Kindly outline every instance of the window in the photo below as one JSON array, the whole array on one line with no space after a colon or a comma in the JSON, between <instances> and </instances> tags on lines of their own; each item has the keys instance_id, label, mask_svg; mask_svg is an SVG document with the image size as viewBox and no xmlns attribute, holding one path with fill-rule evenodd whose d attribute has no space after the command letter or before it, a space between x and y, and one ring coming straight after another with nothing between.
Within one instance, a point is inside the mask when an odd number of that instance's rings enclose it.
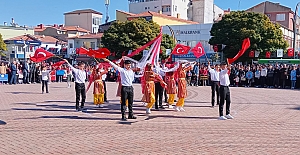
<instances>
[{"instance_id":1,"label":"window","mask_svg":"<svg viewBox=\"0 0 300 155\"><path fill-rule=\"evenodd\" d=\"M73 43L69 43L69 48L73 48Z\"/></svg>"},{"instance_id":2,"label":"window","mask_svg":"<svg viewBox=\"0 0 300 155\"><path fill-rule=\"evenodd\" d=\"M285 21L285 14L277 14L276 17L276 21Z\"/></svg>"},{"instance_id":3,"label":"window","mask_svg":"<svg viewBox=\"0 0 300 155\"><path fill-rule=\"evenodd\" d=\"M167 5L169 6L162 6L162 12L170 12L171 10L171 6Z\"/></svg>"},{"instance_id":4,"label":"window","mask_svg":"<svg viewBox=\"0 0 300 155\"><path fill-rule=\"evenodd\" d=\"M175 12L177 12L177 6L175 6Z\"/></svg>"},{"instance_id":5,"label":"window","mask_svg":"<svg viewBox=\"0 0 300 155\"><path fill-rule=\"evenodd\" d=\"M95 42L90 42L91 48L94 49L96 48L96 46Z\"/></svg>"},{"instance_id":6,"label":"window","mask_svg":"<svg viewBox=\"0 0 300 155\"><path fill-rule=\"evenodd\" d=\"M100 18L96 17L95 16L92 20L93 24L96 25L100 25Z\"/></svg>"}]
</instances>

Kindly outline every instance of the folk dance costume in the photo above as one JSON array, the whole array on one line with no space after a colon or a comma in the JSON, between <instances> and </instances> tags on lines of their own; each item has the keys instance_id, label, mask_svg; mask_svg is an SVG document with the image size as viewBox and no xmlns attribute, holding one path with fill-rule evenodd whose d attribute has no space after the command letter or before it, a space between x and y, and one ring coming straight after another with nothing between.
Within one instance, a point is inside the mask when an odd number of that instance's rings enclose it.
<instances>
[{"instance_id":1,"label":"folk dance costume","mask_svg":"<svg viewBox=\"0 0 300 155\"><path fill-rule=\"evenodd\" d=\"M177 97L179 98L175 108L176 111L186 111L183 108L184 104L184 100L187 96L186 81L186 72L193 69L193 68L191 65L187 66L182 66L185 64L181 63L177 71L178 85L178 92Z\"/></svg>"},{"instance_id":2,"label":"folk dance costume","mask_svg":"<svg viewBox=\"0 0 300 155\"><path fill-rule=\"evenodd\" d=\"M107 72L106 70L101 72L100 71L99 67L98 69L97 69L92 72L92 76L91 76L89 85L88 86L87 91L88 91L92 82L91 81L95 82L94 83L94 88L93 92L94 96L94 104L100 106L98 107L103 107L103 104L105 100L104 94L105 96L104 84L102 80L102 76L106 74L107 74Z\"/></svg>"},{"instance_id":3,"label":"folk dance costume","mask_svg":"<svg viewBox=\"0 0 300 155\"><path fill-rule=\"evenodd\" d=\"M165 66L170 70L164 71L166 72L165 75L165 81L167 85L166 90L166 92L168 95L169 96L167 102L169 103L167 104L169 108L172 108L172 104L174 104L175 96L177 94L177 90L175 78L175 72L178 68L179 67L179 63L178 62L176 66L173 65L175 64L169 64L169 63Z\"/></svg>"},{"instance_id":4,"label":"folk dance costume","mask_svg":"<svg viewBox=\"0 0 300 155\"><path fill-rule=\"evenodd\" d=\"M149 114L151 113L151 110L150 110L153 106L155 102L155 86L154 82L155 80L159 81L162 86L165 87L166 85L166 84L163 80L159 75L152 71L153 69L152 65L151 64L147 64L145 69L144 74L142 78L144 78L146 85L145 83L144 90L144 94L147 105L146 113Z\"/></svg>"}]
</instances>

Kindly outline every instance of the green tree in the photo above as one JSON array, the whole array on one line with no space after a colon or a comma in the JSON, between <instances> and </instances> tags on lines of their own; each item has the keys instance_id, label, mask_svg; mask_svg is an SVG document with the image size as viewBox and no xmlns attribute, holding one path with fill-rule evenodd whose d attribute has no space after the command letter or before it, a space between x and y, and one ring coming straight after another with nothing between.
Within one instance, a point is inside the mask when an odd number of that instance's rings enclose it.
<instances>
[{"instance_id":1,"label":"green tree","mask_svg":"<svg viewBox=\"0 0 300 155\"><path fill-rule=\"evenodd\" d=\"M229 14L224 16L222 20L217 23L214 23L210 32L213 37L208 41L212 45L221 44L226 45L223 51L225 57L230 58L234 57L241 48L242 42L245 38L250 38L251 46L239 60L240 61L245 61L249 60L249 52L252 50L261 51L259 58L265 58L266 51L274 52L278 49L284 49L284 50L288 47L288 43L283 39L283 34L280 29L280 25L272 23L266 15L259 13L240 11L234 11Z\"/></svg>"},{"instance_id":2,"label":"green tree","mask_svg":"<svg viewBox=\"0 0 300 155\"><path fill-rule=\"evenodd\" d=\"M116 54L116 58L120 58L121 57L123 52L127 52L130 50L134 50L144 45L148 42L155 38L160 32L160 26L152 21L147 21L142 18L138 18L140 19L136 19L129 21L122 22L118 21L112 24L108 30L104 32L104 34L102 38L102 43L104 47L108 48L111 52L115 52ZM175 42L171 36L164 34L163 36L161 48L163 52L161 55L161 59L166 57L166 49L171 49L175 46ZM139 59L141 57L142 53L138 55L133 58Z\"/></svg>"},{"instance_id":3,"label":"green tree","mask_svg":"<svg viewBox=\"0 0 300 155\"><path fill-rule=\"evenodd\" d=\"M1 56L5 56L4 52L2 52L7 50L7 49L6 45L3 40L1 33L0 36L0 54Z\"/></svg>"}]
</instances>

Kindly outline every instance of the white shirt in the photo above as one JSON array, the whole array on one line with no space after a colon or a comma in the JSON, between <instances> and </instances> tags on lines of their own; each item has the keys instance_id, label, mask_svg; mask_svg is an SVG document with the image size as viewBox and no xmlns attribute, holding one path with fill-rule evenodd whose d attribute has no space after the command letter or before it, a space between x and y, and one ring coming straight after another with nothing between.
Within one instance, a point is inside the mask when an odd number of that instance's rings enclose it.
<instances>
[{"instance_id":1,"label":"white shirt","mask_svg":"<svg viewBox=\"0 0 300 155\"><path fill-rule=\"evenodd\" d=\"M73 66L69 64L69 66L72 70L74 73L74 78L76 83L85 83L86 77L86 71L77 69L73 67Z\"/></svg>"},{"instance_id":2,"label":"white shirt","mask_svg":"<svg viewBox=\"0 0 300 155\"><path fill-rule=\"evenodd\" d=\"M112 62L109 61L110 64L117 70L118 70L121 78L121 82L122 86L132 86L132 82L134 81L134 77L135 75L133 71L133 70L130 69L128 70L124 68L122 68L118 66Z\"/></svg>"},{"instance_id":3,"label":"white shirt","mask_svg":"<svg viewBox=\"0 0 300 155\"><path fill-rule=\"evenodd\" d=\"M179 63L177 63L173 68L169 69L166 67L161 68L159 67L155 67L154 70L155 73L159 74L159 75L161 78L165 76L165 73L169 72L173 72L177 70L179 67Z\"/></svg>"},{"instance_id":4,"label":"white shirt","mask_svg":"<svg viewBox=\"0 0 300 155\"><path fill-rule=\"evenodd\" d=\"M229 86L230 84L229 75L227 74L228 70L229 69L223 69L225 70L221 70L219 77L220 81L220 85L223 86Z\"/></svg>"},{"instance_id":5,"label":"white shirt","mask_svg":"<svg viewBox=\"0 0 300 155\"><path fill-rule=\"evenodd\" d=\"M260 71L262 77L263 75L264 77L267 76L267 68L265 68L261 69L261 73Z\"/></svg>"},{"instance_id":6,"label":"white shirt","mask_svg":"<svg viewBox=\"0 0 300 155\"><path fill-rule=\"evenodd\" d=\"M107 74L103 74L102 76L102 80L105 81L107 77ZM105 70L104 69L100 69L100 72L104 72Z\"/></svg>"},{"instance_id":7,"label":"white shirt","mask_svg":"<svg viewBox=\"0 0 300 155\"><path fill-rule=\"evenodd\" d=\"M220 81L219 76L220 72L215 70L216 69L211 69L210 65L208 65L208 69L210 73L211 79L211 81Z\"/></svg>"},{"instance_id":8,"label":"white shirt","mask_svg":"<svg viewBox=\"0 0 300 155\"><path fill-rule=\"evenodd\" d=\"M42 76L42 80L46 80L44 81L48 80L49 72L51 71L46 70L42 70L41 72Z\"/></svg>"}]
</instances>

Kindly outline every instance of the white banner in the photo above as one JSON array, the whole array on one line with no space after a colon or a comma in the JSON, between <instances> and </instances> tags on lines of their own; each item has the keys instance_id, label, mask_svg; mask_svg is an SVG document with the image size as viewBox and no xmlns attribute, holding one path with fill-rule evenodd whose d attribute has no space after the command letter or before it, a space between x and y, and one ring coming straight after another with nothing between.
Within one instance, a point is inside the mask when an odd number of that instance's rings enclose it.
<instances>
[{"instance_id":1,"label":"white banner","mask_svg":"<svg viewBox=\"0 0 300 155\"><path fill-rule=\"evenodd\" d=\"M255 57L259 57L260 53L259 51L255 51Z\"/></svg>"},{"instance_id":2,"label":"white banner","mask_svg":"<svg viewBox=\"0 0 300 155\"><path fill-rule=\"evenodd\" d=\"M277 49L277 57L283 57L283 49Z\"/></svg>"}]
</instances>

